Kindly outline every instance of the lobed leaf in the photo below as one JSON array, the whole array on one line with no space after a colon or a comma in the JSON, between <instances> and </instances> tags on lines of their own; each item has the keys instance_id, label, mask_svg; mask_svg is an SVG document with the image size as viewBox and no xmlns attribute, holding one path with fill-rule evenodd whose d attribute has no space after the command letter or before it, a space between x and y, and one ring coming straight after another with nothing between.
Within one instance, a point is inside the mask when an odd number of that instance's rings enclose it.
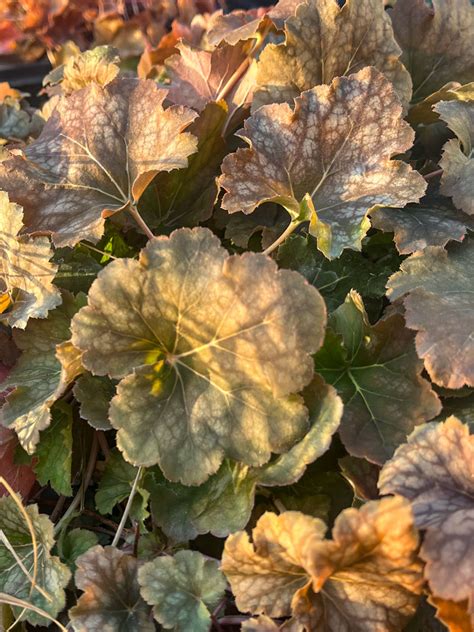
<instances>
[{"instance_id":1,"label":"lobed leaf","mask_svg":"<svg viewBox=\"0 0 474 632\"><path fill-rule=\"evenodd\" d=\"M44 318L50 310L58 306L61 302L61 297L59 291L52 283L58 268L50 262L53 253L48 239L44 237L30 238L19 235L23 227L23 213L21 207L9 201L8 194L0 190L0 291L8 293L11 298L11 307L5 312L0 314L0 321L10 326L24 329L29 318Z\"/></svg>"},{"instance_id":2,"label":"lobed leaf","mask_svg":"<svg viewBox=\"0 0 474 632\"><path fill-rule=\"evenodd\" d=\"M188 130L198 139L197 150L189 159L187 167L179 170L174 170L169 173L159 173L150 186L148 193L144 194L140 208L145 205L144 217L152 225L160 222L168 226L193 226L210 218L218 195L217 179L221 162L228 150L223 133L228 114L227 107L223 101L219 103L209 102ZM147 201L149 200L150 212L146 213L148 209Z\"/></svg>"},{"instance_id":3,"label":"lobed leaf","mask_svg":"<svg viewBox=\"0 0 474 632\"><path fill-rule=\"evenodd\" d=\"M402 297L406 311L405 315L407 326L417 331L416 346L419 357L424 360L425 367L434 382L451 389L461 388L464 384L474 387L474 342L471 335L474 328L473 280L471 272L474 259L474 243L472 239L466 240L462 243L451 246L448 251L438 247L430 247L421 252L412 255L402 263L400 270L390 278L387 286L389 299L393 301Z\"/></svg>"},{"instance_id":4,"label":"lobed leaf","mask_svg":"<svg viewBox=\"0 0 474 632\"><path fill-rule=\"evenodd\" d=\"M294 395L310 381L313 372L310 354L320 348L325 322L325 309L321 296L294 272L278 270L269 258L255 254L230 257L208 229L180 229L170 236L153 240L142 252L139 261L130 260L114 261L102 271L89 292L89 305L79 312L72 325L73 341L83 352L82 362L93 374L121 378L109 412L111 425L118 430L118 446L131 464L152 465L158 463L169 480L199 485L218 469L225 456L256 467L268 461L272 452L283 452L302 436L307 428L308 414L300 397Z\"/></svg>"},{"instance_id":5,"label":"lobed leaf","mask_svg":"<svg viewBox=\"0 0 474 632\"><path fill-rule=\"evenodd\" d=\"M50 552L54 544L53 525L47 516L39 513L37 505L30 505L23 508L27 514L35 536L35 544L24 515L12 497L0 498L0 532L3 536L0 540L0 591L38 607L54 617L65 607L65 590L71 575L67 567L57 557L52 556ZM15 609L17 614L34 625L49 625L47 621L32 610ZM35 558L37 565L35 573ZM36 549L36 559L34 554Z\"/></svg>"},{"instance_id":6,"label":"lobed leaf","mask_svg":"<svg viewBox=\"0 0 474 632\"><path fill-rule=\"evenodd\" d=\"M458 138L449 140L444 147L440 166L443 170L441 181L441 192L446 195L451 196L456 207L470 215L474 215L474 160L472 153L474 142L474 101L439 102L434 109L448 125Z\"/></svg>"},{"instance_id":7,"label":"lobed leaf","mask_svg":"<svg viewBox=\"0 0 474 632\"><path fill-rule=\"evenodd\" d=\"M413 132L401 118L401 107L390 83L374 68L366 68L354 75L335 79L330 85L316 86L295 99L294 111L288 104L267 105L256 111L245 123L244 130L238 134L251 146L225 157L222 167L221 186L227 190L221 205L230 213L241 211L249 214L262 203L271 201L279 203L295 218L310 219L310 231L318 240L318 248L328 258L339 257L345 247L360 251L362 239L370 226L367 214L377 206L401 206L418 200L424 194L425 184L421 176L404 163L390 160L391 156L409 149L413 139ZM378 117L379 107L384 102L384 119Z\"/></svg>"},{"instance_id":8,"label":"lobed leaf","mask_svg":"<svg viewBox=\"0 0 474 632\"><path fill-rule=\"evenodd\" d=\"M315 357L315 369L330 383L336 387L344 403L344 410L339 431L342 441L350 454L381 464L389 458L415 426L436 416L441 410L441 403L427 380L421 377L423 366L416 353L413 334L404 325L403 317L396 313L386 317L373 326L369 323L361 297L352 290L343 304L331 315L325 344Z\"/></svg>"},{"instance_id":9,"label":"lobed leaf","mask_svg":"<svg viewBox=\"0 0 474 632\"><path fill-rule=\"evenodd\" d=\"M103 514L107 514L111 513L115 506L129 497L132 485L137 475L137 470L131 465L124 460L118 450L113 450L110 454L99 482L95 496L95 504L98 511ZM149 515L147 510L149 495L148 491L140 484L137 488L137 494L134 499L130 511L131 519L142 520L146 519Z\"/></svg>"},{"instance_id":10,"label":"lobed leaf","mask_svg":"<svg viewBox=\"0 0 474 632\"><path fill-rule=\"evenodd\" d=\"M383 231L394 233L394 240L398 250L402 254L410 254L431 246L439 246L443 247L451 240L462 241L469 229L474 231L474 222L472 218L456 209L447 197L434 193L426 195L418 204L409 204L404 209L390 208L379 208L371 216L372 226Z\"/></svg>"},{"instance_id":11,"label":"lobed leaf","mask_svg":"<svg viewBox=\"0 0 474 632\"><path fill-rule=\"evenodd\" d=\"M111 546L104 547L97 545L87 551L76 560L77 569L75 575L76 586L84 591L74 607L68 611L74 632L102 632L106 630L127 630L127 632L152 632L155 628L149 617L149 609L141 597L137 577L138 564L136 559Z\"/></svg>"},{"instance_id":12,"label":"lobed leaf","mask_svg":"<svg viewBox=\"0 0 474 632\"><path fill-rule=\"evenodd\" d=\"M45 320L31 320L25 330L15 332L15 342L22 354L7 378L1 384L2 389L14 389L5 397L5 402L0 410L0 423L14 429L23 448L30 454L34 452L39 439L39 433L50 425L51 421L50 407L62 396L68 385L81 371L80 354L68 341L70 336L70 319L81 305L82 297L76 299L64 294L62 306L52 311Z\"/></svg>"},{"instance_id":13,"label":"lobed leaf","mask_svg":"<svg viewBox=\"0 0 474 632\"><path fill-rule=\"evenodd\" d=\"M313 462L328 450L342 414L342 403L333 388L325 383L319 376L315 376L303 393L309 412L310 427L305 436L285 453L263 467L252 468L226 460L217 472L199 487L190 487L168 482L159 471L154 471L147 487L151 494L151 504L154 520L168 536L178 541L193 539L198 535L209 532L218 537L223 537L246 526L254 504L254 498L258 486L269 487L292 485L302 477L308 465ZM314 479L311 484L314 492L320 491ZM337 487L332 480L332 488Z\"/></svg>"},{"instance_id":14,"label":"lobed leaf","mask_svg":"<svg viewBox=\"0 0 474 632\"><path fill-rule=\"evenodd\" d=\"M403 495L411 501L416 524L426 531L420 555L426 562L425 575L435 596L440 598L459 602L465 599L469 600L468 610L474 623L474 596L471 589L474 584L474 570L472 564L474 553L470 527L474 519L474 436L469 434L469 427L452 416L441 423L433 422L416 429L410 436L407 443L399 447L394 456L383 468L379 481L379 487L382 493L395 493Z\"/></svg>"},{"instance_id":15,"label":"lobed leaf","mask_svg":"<svg viewBox=\"0 0 474 632\"><path fill-rule=\"evenodd\" d=\"M165 63L170 82L167 98L173 103L191 107L200 113L210 103L230 99L229 103L232 102L232 90L229 91L228 87L235 74L247 58L249 47L244 40L233 45L224 42L208 52L180 41L177 45L179 53L168 58Z\"/></svg>"},{"instance_id":16,"label":"lobed leaf","mask_svg":"<svg viewBox=\"0 0 474 632\"><path fill-rule=\"evenodd\" d=\"M337 632L374 631L382 629L395 632L414 614L422 584L421 566L416 557L418 541L409 504L401 497L366 503L361 509L345 509L337 519L333 531L333 540L323 540L325 525L318 519L308 517L298 512L286 512L278 516L268 513L261 517L252 533L253 545L245 532L230 535L225 544L222 568L230 582L239 610L265 614L275 617L293 615L297 622L312 630L318 629Z\"/></svg>"},{"instance_id":17,"label":"lobed leaf","mask_svg":"<svg viewBox=\"0 0 474 632\"><path fill-rule=\"evenodd\" d=\"M391 14L395 37L403 52L401 60L410 73L413 83L413 101L417 102L437 91L448 82L456 81L462 84L474 81L474 61L471 54L472 39L474 32L474 11L470 0L432 0L433 9L425 0L397 0Z\"/></svg>"},{"instance_id":18,"label":"lobed leaf","mask_svg":"<svg viewBox=\"0 0 474 632\"><path fill-rule=\"evenodd\" d=\"M390 20L379 0L347 0L342 7L334 0L306 0L295 5L296 13L285 21L285 42L281 44L269 44L261 54L258 66L257 82L259 87L255 94L254 107L257 108L264 104L290 102L302 92L321 84L329 84L337 77L349 75L368 66L375 67L392 82L401 101L407 105L411 96L411 81L408 73L400 61L401 50L395 40Z\"/></svg>"},{"instance_id":19,"label":"lobed leaf","mask_svg":"<svg viewBox=\"0 0 474 632\"><path fill-rule=\"evenodd\" d=\"M108 420L108 411L111 400L115 394L115 385L108 377L94 376L87 372L77 379L73 389L74 398L80 403L80 412L81 418L85 419L92 427L98 430L110 430L111 426Z\"/></svg>"},{"instance_id":20,"label":"lobed leaf","mask_svg":"<svg viewBox=\"0 0 474 632\"><path fill-rule=\"evenodd\" d=\"M210 610L215 608L224 594L225 580L216 563L212 560L207 559L201 554L195 551L180 551L173 556L156 558L142 567L139 571L139 579L142 595L147 602L154 606L153 612L156 620L161 624L164 629L172 629L176 632L208 632L211 622Z\"/></svg>"},{"instance_id":21,"label":"lobed leaf","mask_svg":"<svg viewBox=\"0 0 474 632\"><path fill-rule=\"evenodd\" d=\"M0 164L0 186L8 192L11 200L23 205L25 214L25 226L28 232L51 232L56 246L72 245L83 239L96 242L103 234L104 218L136 203L147 186L157 173L187 166L187 157L196 150L196 138L182 131L197 117L189 108L173 107L164 110L162 104L168 92L157 88L155 82L123 78L115 80L103 87L93 84L61 99L39 137L24 149L24 156L14 156Z\"/></svg>"}]
</instances>

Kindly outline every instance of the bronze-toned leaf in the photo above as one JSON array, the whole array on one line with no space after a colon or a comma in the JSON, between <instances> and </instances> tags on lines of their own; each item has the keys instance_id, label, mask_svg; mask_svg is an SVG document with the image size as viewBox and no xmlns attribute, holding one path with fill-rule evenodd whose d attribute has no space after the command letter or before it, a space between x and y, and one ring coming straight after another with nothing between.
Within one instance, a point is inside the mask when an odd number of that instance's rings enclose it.
<instances>
[{"instance_id":1,"label":"bronze-toned leaf","mask_svg":"<svg viewBox=\"0 0 474 632\"><path fill-rule=\"evenodd\" d=\"M420 555L426 561L425 574L432 591L437 598L459 602L469 600L468 609L474 625L474 541L473 536L474 514L474 435L470 435L468 425L461 423L456 417L452 416L442 423L433 422L417 428L410 436L407 444L400 446L393 457L383 468L379 482L380 492L401 494L411 501L416 525L426 531Z\"/></svg>"},{"instance_id":2,"label":"bronze-toned leaf","mask_svg":"<svg viewBox=\"0 0 474 632\"><path fill-rule=\"evenodd\" d=\"M474 101L462 101L440 102L433 108L448 125L458 138L449 140L444 147L440 166L443 170L441 181L441 192L446 195L451 196L456 207L471 215L474 215L474 159L473 155L474 141Z\"/></svg>"},{"instance_id":3,"label":"bronze-toned leaf","mask_svg":"<svg viewBox=\"0 0 474 632\"><path fill-rule=\"evenodd\" d=\"M356 72L367 66L375 67L392 82L399 97L405 105L409 102L411 95L411 81L408 73L400 61L401 50L395 40L390 20L380 0L347 0L341 8L336 0L307 0L297 6L295 15L285 21L285 44L269 44L260 56L257 79L259 88L255 95L253 107L257 108L263 104L289 102L301 92L322 84L329 84L336 78Z\"/></svg>"},{"instance_id":4,"label":"bronze-toned leaf","mask_svg":"<svg viewBox=\"0 0 474 632\"><path fill-rule=\"evenodd\" d=\"M369 502L360 509L346 509L337 518L331 540L324 540L325 526L321 520L309 517L297 512L286 512L278 516L267 513L260 518L252 533L253 544L244 531L227 537L221 567L228 578L239 610L276 617L291 615L308 630L323 630L327 632L399 632L415 611L422 586L422 566L417 557L418 540L409 503L401 497Z\"/></svg>"},{"instance_id":5,"label":"bronze-toned leaf","mask_svg":"<svg viewBox=\"0 0 474 632\"><path fill-rule=\"evenodd\" d=\"M437 91L448 82L455 81L464 84L474 80L474 59L472 53L472 42L474 35L474 8L469 0L432 0L433 9L426 0L397 0L391 14L395 37L403 52L401 60L411 74L413 85L413 101L417 102Z\"/></svg>"},{"instance_id":6,"label":"bronze-toned leaf","mask_svg":"<svg viewBox=\"0 0 474 632\"><path fill-rule=\"evenodd\" d=\"M460 388L464 385L474 386L474 340L472 334L474 330L474 279L472 272L474 261L474 240L467 239L461 244L453 244L447 251L439 247L430 247L421 252L412 255L402 263L400 270L390 278L387 286L389 299L396 300L402 296L406 311L405 315L407 326L417 331L416 346L419 357L423 359L427 370L432 380L442 386L452 389Z\"/></svg>"},{"instance_id":7,"label":"bronze-toned leaf","mask_svg":"<svg viewBox=\"0 0 474 632\"><path fill-rule=\"evenodd\" d=\"M224 456L255 466L266 464L273 452L286 452L307 431L308 413L298 392L312 379L313 365L310 354L321 345L326 318L324 300L298 273L278 270L274 262L261 254L248 253L231 258L208 228L174 230L171 237L154 238L142 252L139 261L131 259L113 261L101 272L89 291L89 305L79 312L73 323L73 342L83 351L82 362L93 374L121 378L109 412L110 422L118 431L118 445L127 460L135 465L159 465L168 479L196 485L202 483L219 468Z\"/></svg>"},{"instance_id":8,"label":"bronze-toned leaf","mask_svg":"<svg viewBox=\"0 0 474 632\"><path fill-rule=\"evenodd\" d=\"M400 206L417 201L424 193L426 185L422 177L403 162L389 159L409 148L413 140L413 132L401 118L401 106L390 83L374 68L366 68L354 75L335 79L331 85L316 86L295 99L295 110L286 104L267 105L256 111L239 134L250 146L226 157L223 162L220 185L227 190L221 206L231 213L242 211L248 214L261 204L270 201L280 203L294 218L311 219L310 230L318 239L318 248L329 258L338 257L345 247L360 250L362 239L370 226L367 214L377 206ZM384 119L378 115L382 102L384 106Z\"/></svg>"},{"instance_id":9,"label":"bronze-toned leaf","mask_svg":"<svg viewBox=\"0 0 474 632\"><path fill-rule=\"evenodd\" d=\"M29 318L44 318L50 310L58 306L61 302L61 297L59 291L52 283L57 271L57 266L50 262L53 253L48 239L44 237L33 238L19 236L23 226L23 213L21 207L9 201L7 193L0 191L0 292L4 292L9 296L11 304L5 312L0 309L0 321L13 327L25 328Z\"/></svg>"},{"instance_id":10,"label":"bronze-toned leaf","mask_svg":"<svg viewBox=\"0 0 474 632\"><path fill-rule=\"evenodd\" d=\"M196 118L196 113L185 107L172 107L164 110L162 104L167 92L158 88L152 80L116 79L104 87L94 84L61 99L39 137L24 149L24 156L14 156L0 164L0 186L8 192L11 200L24 206L24 221L27 232L51 232L56 246L72 245L83 239L95 241L103 234L104 217L127 208L138 201L146 187L158 172L186 167L188 156L196 150L196 138L182 131Z\"/></svg>"},{"instance_id":11,"label":"bronze-toned leaf","mask_svg":"<svg viewBox=\"0 0 474 632\"><path fill-rule=\"evenodd\" d=\"M150 609L141 597L137 578L138 564L136 559L111 546L104 548L98 544L76 559L75 585L84 592L74 607L68 610L74 632L99 632L123 630L129 632L151 632L156 629L149 617Z\"/></svg>"},{"instance_id":12,"label":"bronze-toned leaf","mask_svg":"<svg viewBox=\"0 0 474 632\"><path fill-rule=\"evenodd\" d=\"M249 45L245 42L239 42L235 45L231 45L224 42L211 51L203 50L180 41L177 45L179 53L168 58L165 63L171 82L168 89L167 97L172 103L189 106L200 112L211 102L218 102L225 99L232 103L232 94L233 88L229 91L229 85L238 69L247 59Z\"/></svg>"},{"instance_id":13,"label":"bronze-toned leaf","mask_svg":"<svg viewBox=\"0 0 474 632\"><path fill-rule=\"evenodd\" d=\"M468 230L474 230L474 219L466 214L456 209L448 198L435 193L430 193L416 204L409 204L404 209L390 208L379 208L371 216L372 226L386 232L393 232L396 246L400 254L410 254L430 246L444 246L451 240L462 241Z\"/></svg>"}]
</instances>

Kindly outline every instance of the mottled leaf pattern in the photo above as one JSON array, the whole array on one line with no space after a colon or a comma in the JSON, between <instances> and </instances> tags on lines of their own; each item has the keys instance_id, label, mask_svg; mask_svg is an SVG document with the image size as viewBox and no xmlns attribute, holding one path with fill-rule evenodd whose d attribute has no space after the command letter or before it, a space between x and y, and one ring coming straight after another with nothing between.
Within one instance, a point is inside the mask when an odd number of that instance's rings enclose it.
<instances>
[{"instance_id":1,"label":"mottled leaf pattern","mask_svg":"<svg viewBox=\"0 0 474 632\"><path fill-rule=\"evenodd\" d=\"M75 606L68 611L75 632L102 632L108 630L127 630L127 632L152 632L155 628L149 617L149 609L141 597L137 577L138 564L135 558L113 547L103 547L98 545L88 550L76 560L77 569L75 575L76 586L84 591Z\"/></svg>"},{"instance_id":2,"label":"mottled leaf pattern","mask_svg":"<svg viewBox=\"0 0 474 632\"><path fill-rule=\"evenodd\" d=\"M425 575L432 591L437 597L458 602L468 600L470 613L474 625L474 566L474 543L472 537L472 529L474 522L474 435L470 435L468 426L453 416L440 423L434 422L417 428L410 436L407 443L399 448L392 459L383 468L379 483L381 493L400 493L411 501L417 527L426 530L420 555L426 562Z\"/></svg>"},{"instance_id":3,"label":"mottled leaf pattern","mask_svg":"<svg viewBox=\"0 0 474 632\"><path fill-rule=\"evenodd\" d=\"M388 282L388 295L392 301L404 296L407 326L418 331L416 338L416 346L419 357L424 359L425 366L433 381L448 388L455 389L465 385L474 386L474 341L472 335L474 328L474 309L472 268L474 260L474 241L470 239L459 245L455 244L447 251L439 247L430 247L409 257L402 265L400 271L393 275Z\"/></svg>"},{"instance_id":4,"label":"mottled leaf pattern","mask_svg":"<svg viewBox=\"0 0 474 632\"><path fill-rule=\"evenodd\" d=\"M411 81L408 73L399 60L401 50L395 41L390 20L380 0L347 0L341 8L336 0L307 0L297 6L295 15L285 21L285 44L271 44L266 47L259 59L257 81L259 86L254 99L254 108L269 103L291 102L300 92L321 84L330 84L334 78L348 75L368 66L376 67L393 83L401 100L406 104L411 98Z\"/></svg>"},{"instance_id":5,"label":"mottled leaf pattern","mask_svg":"<svg viewBox=\"0 0 474 632\"><path fill-rule=\"evenodd\" d=\"M424 194L425 184L420 176L404 163L389 159L393 154L402 152L412 144L413 133L401 118L401 106L389 82L373 68L367 68L352 76L335 79L331 85L317 86L296 98L294 111L288 104L263 106L248 119L240 136L251 146L227 157L223 160L221 185L226 191L222 205L228 211L250 213L263 202L273 201L282 205L294 218L300 216L303 204L310 212L303 218L311 220L310 230L317 237L319 249L329 258L339 257L344 248L360 249L360 244L370 225L368 212L378 206L401 206L418 200ZM382 120L375 114L384 103L384 116Z\"/></svg>"},{"instance_id":6,"label":"mottled leaf pattern","mask_svg":"<svg viewBox=\"0 0 474 632\"><path fill-rule=\"evenodd\" d=\"M211 622L210 610L216 607L224 592L225 580L216 563L212 560L205 559L203 555L195 551L179 551L175 556L158 558L144 565L139 572L139 580L141 588L141 593L146 601L154 606L153 612L156 620L161 624L164 629L172 629L176 632L208 632Z\"/></svg>"},{"instance_id":7,"label":"mottled leaf pattern","mask_svg":"<svg viewBox=\"0 0 474 632\"><path fill-rule=\"evenodd\" d=\"M24 149L24 157L14 156L0 165L0 187L8 191L11 200L24 206L24 221L27 232L51 232L56 245L72 245L83 239L97 241L103 233L104 218L137 202L146 187L157 173L187 166L187 157L196 150L196 138L182 131L196 118L196 113L185 107L162 109L167 92L157 88L153 81L138 81L134 79L117 79L103 87L93 84L62 99L47 122L39 138Z\"/></svg>"}]
</instances>

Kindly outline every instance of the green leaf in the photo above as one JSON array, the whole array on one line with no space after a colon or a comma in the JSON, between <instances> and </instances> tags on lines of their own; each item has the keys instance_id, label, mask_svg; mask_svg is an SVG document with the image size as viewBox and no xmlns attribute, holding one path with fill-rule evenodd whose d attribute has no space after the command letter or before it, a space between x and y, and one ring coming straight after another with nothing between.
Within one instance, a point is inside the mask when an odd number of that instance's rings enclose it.
<instances>
[{"instance_id":1,"label":"green leaf","mask_svg":"<svg viewBox=\"0 0 474 632\"><path fill-rule=\"evenodd\" d=\"M346 302L332 314L324 346L315 357L316 370L330 383L336 387L344 403L344 412L339 432L342 440L349 453L382 464L389 458L415 426L436 416L441 408L440 402L427 380L421 377L423 366L416 353L413 333L404 327L403 317L395 312L373 326L369 324L362 300L358 294L352 291L346 298Z\"/></svg>"},{"instance_id":2,"label":"green leaf","mask_svg":"<svg viewBox=\"0 0 474 632\"><path fill-rule=\"evenodd\" d=\"M5 403L0 411L0 420L2 424L15 430L22 446L29 454L33 453L39 440L39 432L48 427L51 421L50 408L57 399L62 396L70 381L81 371L79 353L68 341L70 337L70 319L83 303L83 297L79 295L76 299L69 295L64 295L62 305L51 312L45 320L31 320L25 330L15 332L15 342L22 354L7 378L2 383L2 391L10 387L14 389L5 399Z\"/></svg>"},{"instance_id":3,"label":"green leaf","mask_svg":"<svg viewBox=\"0 0 474 632\"><path fill-rule=\"evenodd\" d=\"M255 478L248 473L248 468L226 460L217 472L200 486L185 486L178 483L170 483L156 468L147 486L151 494L151 509L154 521L164 532L169 537L178 542L195 539L199 534L210 533L217 537L223 537L234 531L244 528L248 521L254 504Z\"/></svg>"},{"instance_id":4,"label":"green leaf","mask_svg":"<svg viewBox=\"0 0 474 632\"><path fill-rule=\"evenodd\" d=\"M224 102L209 103L189 128L189 132L198 138L197 152L188 158L188 167L168 173L161 173L153 180L140 205L140 211L144 210L143 215L150 225L164 224L171 227L193 226L210 218L218 194L217 177L220 172L220 165L227 151L227 146L222 136L223 129L227 119L227 108Z\"/></svg>"},{"instance_id":5,"label":"green leaf","mask_svg":"<svg viewBox=\"0 0 474 632\"><path fill-rule=\"evenodd\" d=\"M139 571L139 580L142 595L147 602L154 606L153 612L156 620L166 629L172 629L176 632L208 632L211 624L210 612L216 607L223 595L226 583L224 577L220 571L217 562L207 559L200 553L193 551L181 551L172 557L160 557L144 565Z\"/></svg>"},{"instance_id":6,"label":"green leaf","mask_svg":"<svg viewBox=\"0 0 474 632\"><path fill-rule=\"evenodd\" d=\"M108 412L111 400L115 393L115 385L108 377L94 376L87 372L81 375L74 385L73 392L74 396L80 405L80 414L82 418L89 422L92 427L98 430L110 430L111 426L108 420Z\"/></svg>"},{"instance_id":7,"label":"green leaf","mask_svg":"<svg viewBox=\"0 0 474 632\"><path fill-rule=\"evenodd\" d=\"M74 607L68 610L74 632L104 632L105 630L131 632L153 632L156 628L150 620L148 607L140 596L140 589L137 579L137 559L110 546L104 548L99 545L90 549L78 558L75 579L76 586L85 592Z\"/></svg>"},{"instance_id":8,"label":"green leaf","mask_svg":"<svg viewBox=\"0 0 474 632\"><path fill-rule=\"evenodd\" d=\"M310 428L305 436L286 453L276 458L269 464L260 468L251 468L226 460L218 471L199 487L190 487L168 482L157 468L152 474L147 487L151 494L151 504L154 520L168 536L178 541L184 541L209 532L220 538L245 527L251 515L257 485L266 486L290 485L302 477L308 464L314 461L328 450L342 414L342 403L334 388L325 384L320 376L316 376L303 393L310 415Z\"/></svg>"},{"instance_id":9,"label":"green leaf","mask_svg":"<svg viewBox=\"0 0 474 632\"><path fill-rule=\"evenodd\" d=\"M0 592L22 599L55 617L65 606L65 590L71 575L69 570L57 557L51 556L50 552L54 544L53 525L47 516L39 513L37 505L31 505L24 508L29 517L35 534L37 558L36 584L38 588L33 588L32 583L34 576L34 549L31 534L24 516L12 497L0 498L0 574ZM31 610L27 610L22 617L34 625L49 625L46 620Z\"/></svg>"},{"instance_id":10,"label":"green leaf","mask_svg":"<svg viewBox=\"0 0 474 632\"><path fill-rule=\"evenodd\" d=\"M72 427L72 408L64 402L58 402L52 409L52 418L51 425L41 433L40 441L36 449L34 470L41 485L45 485L49 482L52 488L59 494L67 496L72 496L71 479L72 453L73 446Z\"/></svg>"},{"instance_id":11,"label":"green leaf","mask_svg":"<svg viewBox=\"0 0 474 632\"><path fill-rule=\"evenodd\" d=\"M95 503L99 512L103 514L109 514L117 504L128 498L133 483L136 477L137 469L125 461L118 450L113 450L110 455L99 483L95 498ZM140 520L146 519L149 515L147 510L149 495L148 491L143 486L139 485L137 489L137 495L135 495L130 513L131 517Z\"/></svg>"},{"instance_id":12,"label":"green leaf","mask_svg":"<svg viewBox=\"0 0 474 632\"><path fill-rule=\"evenodd\" d=\"M93 532L85 529L75 528L65 532L64 536L58 541L58 550L60 550L60 556L63 562L69 567L72 572L75 572L76 568L76 560L90 549L98 544L98 536Z\"/></svg>"},{"instance_id":13,"label":"green leaf","mask_svg":"<svg viewBox=\"0 0 474 632\"><path fill-rule=\"evenodd\" d=\"M93 374L121 378L109 412L110 423L118 430L117 445L131 464L148 466L158 464L168 479L189 484L201 484L218 469L225 456L252 466L261 466L275 453L284 453L308 428L308 413L298 392L312 379L313 369L310 355L320 347L326 319L324 303L319 293L294 272L278 270L274 262L259 253L229 257L217 238L207 229L178 229L171 236L151 240L137 260L115 260L101 273L89 292L89 305L76 315L72 326L74 343L83 351L82 362Z\"/></svg>"},{"instance_id":14,"label":"green leaf","mask_svg":"<svg viewBox=\"0 0 474 632\"><path fill-rule=\"evenodd\" d=\"M102 267L92 255L87 251L85 247L79 245L74 248L63 248L56 250L54 257L54 261L58 266L58 271L53 281L57 287L67 290L73 293L84 292L88 291L92 282L100 271Z\"/></svg>"},{"instance_id":15,"label":"green leaf","mask_svg":"<svg viewBox=\"0 0 474 632\"><path fill-rule=\"evenodd\" d=\"M320 291L330 312L343 303L347 294L351 289L355 289L366 299L379 299L385 295L385 286L389 276L398 269L400 258L387 245L384 249L383 258L372 258L370 249L371 239L363 247L363 252L359 253L347 250L337 259L330 261L316 249L316 240L312 237L292 236L278 249L278 262L281 267L298 271L313 285Z\"/></svg>"}]
</instances>

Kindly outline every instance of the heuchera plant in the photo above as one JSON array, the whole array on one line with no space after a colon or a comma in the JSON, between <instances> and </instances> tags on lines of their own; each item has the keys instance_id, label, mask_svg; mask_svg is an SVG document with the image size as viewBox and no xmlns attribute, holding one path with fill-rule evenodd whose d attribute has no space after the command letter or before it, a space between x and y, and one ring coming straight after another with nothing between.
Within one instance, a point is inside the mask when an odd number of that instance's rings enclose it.
<instances>
[{"instance_id":1,"label":"heuchera plant","mask_svg":"<svg viewBox=\"0 0 474 632\"><path fill-rule=\"evenodd\" d=\"M430 629L468 632L474 625L474 241L474 8L469 0L345 0L282 0L273 9L224 12L210 2L181 6L123 2L120 11L70 2L60 9L44 1L26 21L27 3L12 3L0 24L4 50L33 58L50 46L54 69L45 77L41 112L29 106L22 92L0 85L0 628L25 632L34 628L82 632L234 632L425 632ZM93 43L83 54L74 42L57 47L62 28L79 29L76 41Z\"/></svg>"}]
</instances>

